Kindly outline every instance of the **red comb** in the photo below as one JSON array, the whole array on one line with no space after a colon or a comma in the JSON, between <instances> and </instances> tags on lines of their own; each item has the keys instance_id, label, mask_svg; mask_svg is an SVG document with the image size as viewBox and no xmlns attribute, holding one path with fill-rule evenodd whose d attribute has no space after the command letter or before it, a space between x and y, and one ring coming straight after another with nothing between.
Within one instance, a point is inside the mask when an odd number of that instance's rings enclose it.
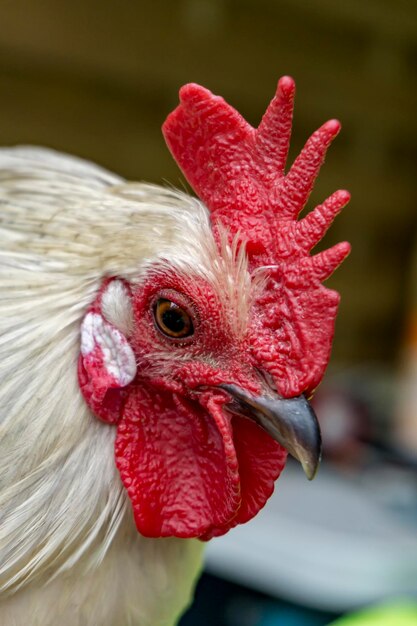
<instances>
[{"instance_id":1,"label":"red comb","mask_svg":"<svg viewBox=\"0 0 417 626\"><path fill-rule=\"evenodd\" d=\"M277 276L271 277L269 293L274 292L275 303L278 296L271 282L280 283L282 296L285 290L292 303L291 309L303 306L292 315L303 319L295 335L303 333L302 346L297 357L294 351L294 341L290 340L292 358L301 358L301 352L320 339L320 344L314 351L316 365L309 363L310 373L304 376L303 381L286 386L286 393L301 385L311 388L316 385L322 374L329 355L338 296L319 284L330 275L349 253L350 245L343 242L314 256L308 254L324 235L336 215L349 200L349 192L341 190L336 192L303 219L297 222L298 215L305 206L329 146L340 130L340 123L336 120L327 121L310 137L288 172L284 172L290 140L295 84L291 77L285 76L279 80L276 93L257 129L249 125L238 112L218 96L196 84L185 85L180 91L180 104L168 117L163 126L163 132L169 148L190 184L209 209L215 232L219 223L227 228L232 239L238 232L245 241L251 267L273 265L277 267ZM269 321L269 326L277 333L282 331L282 310L279 322ZM321 345L321 354L316 354Z\"/></svg>"}]
</instances>

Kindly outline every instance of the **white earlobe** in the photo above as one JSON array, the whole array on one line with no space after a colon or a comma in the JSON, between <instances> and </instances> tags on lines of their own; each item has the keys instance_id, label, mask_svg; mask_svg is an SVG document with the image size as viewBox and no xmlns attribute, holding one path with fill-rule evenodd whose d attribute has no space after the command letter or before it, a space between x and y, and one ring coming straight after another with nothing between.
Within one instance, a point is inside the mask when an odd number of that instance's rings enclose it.
<instances>
[{"instance_id":1,"label":"white earlobe","mask_svg":"<svg viewBox=\"0 0 417 626\"><path fill-rule=\"evenodd\" d=\"M129 384L134 378L136 374L136 361L135 356L125 336L114 326L105 320L102 315L94 312L88 312L84 319L81 328L81 351L82 355L85 359L92 358L97 364L101 361L100 365L117 386L123 387Z\"/></svg>"}]
</instances>

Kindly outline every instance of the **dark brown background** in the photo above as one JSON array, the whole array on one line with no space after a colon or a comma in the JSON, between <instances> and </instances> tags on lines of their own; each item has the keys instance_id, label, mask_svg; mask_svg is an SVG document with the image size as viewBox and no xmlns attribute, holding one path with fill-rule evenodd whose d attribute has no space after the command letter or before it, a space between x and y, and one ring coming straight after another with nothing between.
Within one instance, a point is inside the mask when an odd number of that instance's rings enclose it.
<instances>
[{"instance_id":1,"label":"dark brown background","mask_svg":"<svg viewBox=\"0 0 417 626\"><path fill-rule=\"evenodd\" d=\"M331 151L312 198L317 203L339 186L350 189L354 199L339 219L325 243L347 238L354 245L351 257L330 283L344 293L334 355L340 364L374 360L394 363L403 329L408 294L407 290L411 253L415 242L417 219L415 180L417 125L416 117L417 5L414 0L280 0L156 0L149 2L121 0L3 0L0 5L0 144L32 143L46 145L86 157L133 179L179 184L180 175L165 146L159 129L164 118L176 104L179 85L194 80L227 98L252 124L257 124L282 74L294 75L298 89L292 151L293 158L309 134L328 118L339 117L344 127Z\"/></svg>"}]
</instances>

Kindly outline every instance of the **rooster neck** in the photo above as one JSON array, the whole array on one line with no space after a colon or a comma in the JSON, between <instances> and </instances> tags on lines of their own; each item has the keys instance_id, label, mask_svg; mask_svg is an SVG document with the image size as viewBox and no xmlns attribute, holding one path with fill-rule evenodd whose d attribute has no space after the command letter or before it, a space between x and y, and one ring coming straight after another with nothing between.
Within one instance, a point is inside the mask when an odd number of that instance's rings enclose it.
<instances>
[{"instance_id":1,"label":"rooster neck","mask_svg":"<svg viewBox=\"0 0 417 626\"><path fill-rule=\"evenodd\" d=\"M94 626L98 624L105 626L118 626L122 624L140 626L173 626L192 599L193 588L201 567L201 558L204 544L196 540L166 539L146 539L139 535L130 516L124 522L102 562L94 568L88 566L88 555L67 572L45 585L45 580L40 579L12 595L0 600L0 624L12 623L16 626L56 626L58 615L60 626Z\"/></svg>"}]
</instances>

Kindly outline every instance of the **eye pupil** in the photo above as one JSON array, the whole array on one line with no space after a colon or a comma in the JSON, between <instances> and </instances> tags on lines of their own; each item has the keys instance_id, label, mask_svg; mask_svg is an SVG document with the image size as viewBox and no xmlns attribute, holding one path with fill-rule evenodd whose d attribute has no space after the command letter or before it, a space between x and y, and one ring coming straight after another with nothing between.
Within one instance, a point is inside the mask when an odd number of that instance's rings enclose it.
<instances>
[{"instance_id":1,"label":"eye pupil","mask_svg":"<svg viewBox=\"0 0 417 626\"><path fill-rule=\"evenodd\" d=\"M157 327L162 333L172 338L183 338L192 335L194 331L192 320L187 311L175 303L167 299L161 298L156 301L154 308L154 316Z\"/></svg>"},{"instance_id":2,"label":"eye pupil","mask_svg":"<svg viewBox=\"0 0 417 626\"><path fill-rule=\"evenodd\" d=\"M174 333L181 333L184 329L186 324L186 320L184 318L183 311L179 309L175 308L170 308L163 313L161 317L163 324Z\"/></svg>"}]
</instances>

